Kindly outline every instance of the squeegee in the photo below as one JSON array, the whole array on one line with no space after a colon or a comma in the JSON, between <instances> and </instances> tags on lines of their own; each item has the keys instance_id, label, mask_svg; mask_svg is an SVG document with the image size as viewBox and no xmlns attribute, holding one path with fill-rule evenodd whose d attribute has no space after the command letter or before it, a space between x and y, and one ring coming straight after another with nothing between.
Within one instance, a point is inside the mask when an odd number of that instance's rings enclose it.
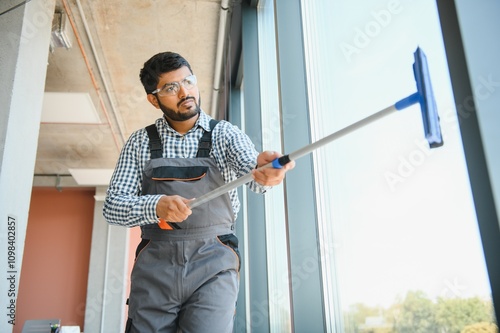
<instances>
[{"instance_id":1,"label":"squeegee","mask_svg":"<svg viewBox=\"0 0 500 333\"><path fill-rule=\"evenodd\" d=\"M402 110L414 104L419 103L421 112L425 137L429 144L430 148L437 148L443 145L438 113L430 79L427 58L419 46L414 53L415 61L413 65L413 70L417 88L416 92L400 100L394 104L367 117L335 132L313 143L286 155L284 155L265 165L259 168L281 168L289 162L304 156L325 145L356 130L397 111ZM254 179L250 173L235 180L225 184L189 202L189 207L194 208L203 204L225 193L249 182ZM163 220L159 224L162 229L171 229Z\"/></svg>"}]
</instances>

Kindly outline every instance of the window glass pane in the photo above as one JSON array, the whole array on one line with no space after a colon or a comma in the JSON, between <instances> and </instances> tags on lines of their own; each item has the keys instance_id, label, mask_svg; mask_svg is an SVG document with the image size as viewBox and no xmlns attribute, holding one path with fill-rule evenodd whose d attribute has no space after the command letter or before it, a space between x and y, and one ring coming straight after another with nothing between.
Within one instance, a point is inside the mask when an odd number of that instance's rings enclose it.
<instances>
[{"instance_id":1,"label":"window glass pane","mask_svg":"<svg viewBox=\"0 0 500 333\"><path fill-rule=\"evenodd\" d=\"M491 295L462 149L461 140L435 2L431 0L413 1L408 0L359 2L344 0L303 0L302 4L305 46L313 140L317 140L391 105L415 92L416 86L412 68L414 51L420 46L427 55L432 83L441 120L445 146L431 150L425 140L420 109L418 104L379 120L316 151L315 158L323 278L328 325L330 331L366 332L459 332L468 325L493 322Z\"/></svg>"}]
</instances>

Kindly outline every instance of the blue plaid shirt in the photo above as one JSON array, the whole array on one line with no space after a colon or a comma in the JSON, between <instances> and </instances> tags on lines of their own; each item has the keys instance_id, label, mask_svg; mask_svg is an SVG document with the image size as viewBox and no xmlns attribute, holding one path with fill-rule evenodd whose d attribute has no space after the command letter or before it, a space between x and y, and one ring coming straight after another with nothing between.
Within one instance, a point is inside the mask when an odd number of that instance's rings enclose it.
<instances>
[{"instance_id":1,"label":"blue plaid shirt","mask_svg":"<svg viewBox=\"0 0 500 333\"><path fill-rule=\"evenodd\" d=\"M129 227L159 222L156 215L156 207L161 195L141 195L144 164L150 159L149 140L146 130L144 128L134 132L126 142L121 152L109 186L104 204L103 214L108 223L122 225ZM248 136L237 127L226 121L220 121L213 131L212 138L213 145L210 155L215 159L223 178L226 183L236 179L250 172L256 165L258 153ZM210 129L209 122L211 118L202 111L194 127L183 136L171 128L164 118L157 119L155 123L164 147L163 152L163 158L195 158L198 148L198 143L204 131ZM240 207L236 189L229 192L235 218ZM248 185L253 192L264 193L269 187L260 185L252 180Z\"/></svg>"}]
</instances>

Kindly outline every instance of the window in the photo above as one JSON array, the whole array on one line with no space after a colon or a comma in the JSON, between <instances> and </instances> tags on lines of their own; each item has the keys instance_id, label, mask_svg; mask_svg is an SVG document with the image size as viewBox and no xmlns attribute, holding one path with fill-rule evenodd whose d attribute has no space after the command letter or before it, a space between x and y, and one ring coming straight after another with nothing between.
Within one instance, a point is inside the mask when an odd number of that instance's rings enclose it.
<instances>
[{"instance_id":1,"label":"window","mask_svg":"<svg viewBox=\"0 0 500 333\"><path fill-rule=\"evenodd\" d=\"M419 45L427 55L431 78L441 119L445 146L430 150L424 138L419 105L415 105L371 124L316 151L314 157L319 239L322 263L321 269L327 331L365 332L389 329L431 332L443 327L459 331L468 325L484 322L494 323L491 297L463 153L437 13L434 1L373 1L362 6L353 1L304 0L301 7L303 19L305 55L312 140L317 140L394 103L416 91L412 68L414 51ZM463 314L467 306L478 309L477 315L461 319L452 316L454 309Z\"/></svg>"}]
</instances>

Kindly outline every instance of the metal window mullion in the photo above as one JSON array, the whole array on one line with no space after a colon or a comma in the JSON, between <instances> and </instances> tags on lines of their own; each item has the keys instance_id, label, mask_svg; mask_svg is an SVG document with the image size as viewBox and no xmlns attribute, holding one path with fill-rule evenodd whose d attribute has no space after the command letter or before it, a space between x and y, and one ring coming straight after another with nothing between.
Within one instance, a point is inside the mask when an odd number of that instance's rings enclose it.
<instances>
[{"instance_id":1,"label":"metal window mullion","mask_svg":"<svg viewBox=\"0 0 500 333\"><path fill-rule=\"evenodd\" d=\"M268 280L268 270L266 256L266 242L264 200L263 196L253 193L246 189L247 193L248 242L247 247L248 251L246 259L248 263L248 288L249 292L247 296L248 312L249 332L269 333ZM253 141L257 150L262 151L261 105L260 96L257 24L257 11L244 2L241 4L242 16L242 47L243 83L245 118L245 131Z\"/></svg>"},{"instance_id":2,"label":"metal window mullion","mask_svg":"<svg viewBox=\"0 0 500 333\"><path fill-rule=\"evenodd\" d=\"M284 194L283 184L272 188L265 196L266 232L266 240L268 272L269 309L270 332L275 333L288 332L291 325L291 313L288 272L289 271L287 245ZM258 30L260 70L262 128L263 132L262 141L263 150L282 151L282 129L280 119L278 82L277 73L276 48L274 10L274 0L260 0L258 7Z\"/></svg>"}]
</instances>

